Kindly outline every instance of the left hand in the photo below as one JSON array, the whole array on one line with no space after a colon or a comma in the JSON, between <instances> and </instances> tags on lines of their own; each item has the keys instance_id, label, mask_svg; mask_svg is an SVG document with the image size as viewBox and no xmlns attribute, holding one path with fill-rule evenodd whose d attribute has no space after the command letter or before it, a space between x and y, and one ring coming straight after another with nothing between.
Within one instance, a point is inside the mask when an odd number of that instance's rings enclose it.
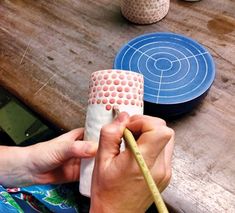
<instances>
[{"instance_id":1,"label":"left hand","mask_svg":"<svg viewBox=\"0 0 235 213\"><path fill-rule=\"evenodd\" d=\"M97 150L97 143L89 141L82 141L84 132L83 128L78 128L49 141L26 147L0 147L1 152L0 161L0 184L10 187L19 186L23 186L35 184L61 183L77 181L79 180L80 172L80 158L94 157Z\"/></svg>"}]
</instances>

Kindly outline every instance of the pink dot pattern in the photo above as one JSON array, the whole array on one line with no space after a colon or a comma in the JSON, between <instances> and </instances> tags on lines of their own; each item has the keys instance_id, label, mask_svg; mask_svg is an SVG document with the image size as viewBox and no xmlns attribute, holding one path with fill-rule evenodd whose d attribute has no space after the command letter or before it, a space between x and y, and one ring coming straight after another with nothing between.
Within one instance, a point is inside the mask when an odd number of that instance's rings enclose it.
<instances>
[{"instance_id":1,"label":"pink dot pattern","mask_svg":"<svg viewBox=\"0 0 235 213\"><path fill-rule=\"evenodd\" d=\"M122 0L120 1L121 7L121 11L124 16L125 17L130 21L139 24L150 24L159 21L164 17L166 16L169 10L170 4L170 0Z\"/></svg>"},{"instance_id":2,"label":"pink dot pattern","mask_svg":"<svg viewBox=\"0 0 235 213\"><path fill-rule=\"evenodd\" d=\"M111 110L113 106L118 105L132 106L143 107L143 75L129 71L115 70L103 70L92 73L91 79L89 85L89 93L88 104L99 104L97 105L103 104L106 110Z\"/></svg>"}]
</instances>

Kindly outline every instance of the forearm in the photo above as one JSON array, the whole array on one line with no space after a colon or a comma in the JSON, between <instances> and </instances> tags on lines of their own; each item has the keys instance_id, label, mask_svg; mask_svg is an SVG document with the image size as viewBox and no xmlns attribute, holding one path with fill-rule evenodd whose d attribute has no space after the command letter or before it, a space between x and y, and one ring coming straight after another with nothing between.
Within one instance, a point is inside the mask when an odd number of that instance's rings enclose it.
<instances>
[{"instance_id":1,"label":"forearm","mask_svg":"<svg viewBox=\"0 0 235 213\"><path fill-rule=\"evenodd\" d=\"M19 186L28 185L29 179L30 179L30 175L27 169L28 154L27 149L26 147L16 147L0 146L0 184L4 186L11 187Z\"/></svg>"}]
</instances>

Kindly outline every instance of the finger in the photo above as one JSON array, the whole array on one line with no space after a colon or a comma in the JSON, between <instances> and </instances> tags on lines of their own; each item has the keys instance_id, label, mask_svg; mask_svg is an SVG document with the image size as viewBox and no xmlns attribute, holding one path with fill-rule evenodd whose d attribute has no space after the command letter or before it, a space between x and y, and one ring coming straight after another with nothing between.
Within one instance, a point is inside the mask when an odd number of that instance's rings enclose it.
<instances>
[{"instance_id":1,"label":"finger","mask_svg":"<svg viewBox=\"0 0 235 213\"><path fill-rule=\"evenodd\" d=\"M130 118L130 122L127 124L127 128L132 132L135 137L136 138L137 138L143 133L149 131L155 130L159 127L162 126L166 126L166 122L164 120L154 117L149 116L145 116L135 115Z\"/></svg>"},{"instance_id":2,"label":"finger","mask_svg":"<svg viewBox=\"0 0 235 213\"><path fill-rule=\"evenodd\" d=\"M73 141L78 140L82 140L84 135L84 128L79 128L72 130L64 134L60 135L60 136L53 139L50 141L67 141L71 140Z\"/></svg>"},{"instance_id":3,"label":"finger","mask_svg":"<svg viewBox=\"0 0 235 213\"><path fill-rule=\"evenodd\" d=\"M168 143L165 147L164 151L165 155L164 154L165 158L165 162L166 172L164 180L163 179L161 183L162 187L162 191L167 187L170 182L170 181L172 174L172 160L174 145L174 133L173 135Z\"/></svg>"},{"instance_id":4,"label":"finger","mask_svg":"<svg viewBox=\"0 0 235 213\"><path fill-rule=\"evenodd\" d=\"M98 148L98 144L92 141L61 141L59 142L54 144L54 146L51 146L51 156L55 156L55 159L58 161L63 162L69 159L74 157L79 158L86 158L95 156L96 153Z\"/></svg>"},{"instance_id":5,"label":"finger","mask_svg":"<svg viewBox=\"0 0 235 213\"><path fill-rule=\"evenodd\" d=\"M165 179L166 172L165 157L164 149L158 156L152 168L151 169L151 173L158 187L160 188L163 180Z\"/></svg>"},{"instance_id":6,"label":"finger","mask_svg":"<svg viewBox=\"0 0 235 213\"><path fill-rule=\"evenodd\" d=\"M165 147L165 160L166 166L167 168L171 168L172 160L173 152L174 148L175 136L174 130L172 136L169 141Z\"/></svg>"},{"instance_id":7,"label":"finger","mask_svg":"<svg viewBox=\"0 0 235 213\"><path fill-rule=\"evenodd\" d=\"M66 161L70 159L75 157L78 158L83 158L92 157L95 155L97 148L97 143L89 141L52 141L48 142L44 142L36 144L32 146L28 147L31 158L34 159L33 162L34 168L35 166L41 171L53 169L61 165ZM43 155L41 154L43 149Z\"/></svg>"},{"instance_id":8,"label":"finger","mask_svg":"<svg viewBox=\"0 0 235 213\"><path fill-rule=\"evenodd\" d=\"M161 152L167 144L170 139L172 134L172 130L169 128L165 126L159 126L157 130L155 129L150 130L152 131L148 131L141 134L141 135L137 141L140 151L145 159L146 163L151 167L155 162L156 159Z\"/></svg>"},{"instance_id":9,"label":"finger","mask_svg":"<svg viewBox=\"0 0 235 213\"><path fill-rule=\"evenodd\" d=\"M166 121L160 118L151 116L143 115L134 115L129 118L130 123L137 120L143 120L143 119L156 123L154 124L162 125L166 125Z\"/></svg>"},{"instance_id":10,"label":"finger","mask_svg":"<svg viewBox=\"0 0 235 213\"><path fill-rule=\"evenodd\" d=\"M123 132L126 126L126 124L128 121L129 116L127 113L123 112L121 112L115 119L111 124L106 125L101 129L99 145L99 153L100 153L99 157L103 159L111 158L119 154L120 150L121 139L123 135Z\"/></svg>"},{"instance_id":11,"label":"finger","mask_svg":"<svg viewBox=\"0 0 235 213\"><path fill-rule=\"evenodd\" d=\"M158 157L153 167L153 170L157 176L159 180L160 181L157 181L159 188L160 191L162 191L166 188L170 181L171 177L172 170L171 166L172 158L174 143L174 132L171 138L161 153L161 158ZM159 176L159 168L161 171L161 168L158 167L160 166L164 165L165 170L164 175L160 176L162 175ZM162 171L161 172L162 174Z\"/></svg>"},{"instance_id":12,"label":"finger","mask_svg":"<svg viewBox=\"0 0 235 213\"><path fill-rule=\"evenodd\" d=\"M90 141L74 141L70 148L70 152L72 157L86 158L90 157L94 157L98 149L98 144L96 142Z\"/></svg>"},{"instance_id":13,"label":"finger","mask_svg":"<svg viewBox=\"0 0 235 213\"><path fill-rule=\"evenodd\" d=\"M34 184L58 184L62 183L78 181L80 176L80 159L78 158L72 158L62 164L62 166L46 172L37 174L34 175Z\"/></svg>"}]
</instances>

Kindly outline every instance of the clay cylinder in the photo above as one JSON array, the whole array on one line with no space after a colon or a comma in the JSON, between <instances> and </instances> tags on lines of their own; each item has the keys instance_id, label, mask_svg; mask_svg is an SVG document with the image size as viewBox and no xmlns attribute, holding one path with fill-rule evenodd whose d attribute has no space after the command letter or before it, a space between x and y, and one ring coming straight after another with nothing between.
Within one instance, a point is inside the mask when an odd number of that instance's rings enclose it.
<instances>
[{"instance_id":1,"label":"clay cylinder","mask_svg":"<svg viewBox=\"0 0 235 213\"><path fill-rule=\"evenodd\" d=\"M156 22L159 21L166 16L169 10L170 2L170 0L120 0L120 5L123 16L133 23L142 24L151 24Z\"/></svg>"},{"instance_id":2,"label":"clay cylinder","mask_svg":"<svg viewBox=\"0 0 235 213\"><path fill-rule=\"evenodd\" d=\"M90 140L94 141L98 143L99 141L100 131L103 125L107 124L112 122L113 118L113 106L117 106L121 112L124 111L130 115L139 114L143 114L143 77L141 74L129 71L117 70L103 70L92 73L89 85L89 94L88 103L85 126L84 140ZM91 182L94 163L94 159L88 158L90 159L82 159L81 163L80 182L80 194L90 197ZM122 143L121 149L124 149Z\"/></svg>"}]
</instances>

